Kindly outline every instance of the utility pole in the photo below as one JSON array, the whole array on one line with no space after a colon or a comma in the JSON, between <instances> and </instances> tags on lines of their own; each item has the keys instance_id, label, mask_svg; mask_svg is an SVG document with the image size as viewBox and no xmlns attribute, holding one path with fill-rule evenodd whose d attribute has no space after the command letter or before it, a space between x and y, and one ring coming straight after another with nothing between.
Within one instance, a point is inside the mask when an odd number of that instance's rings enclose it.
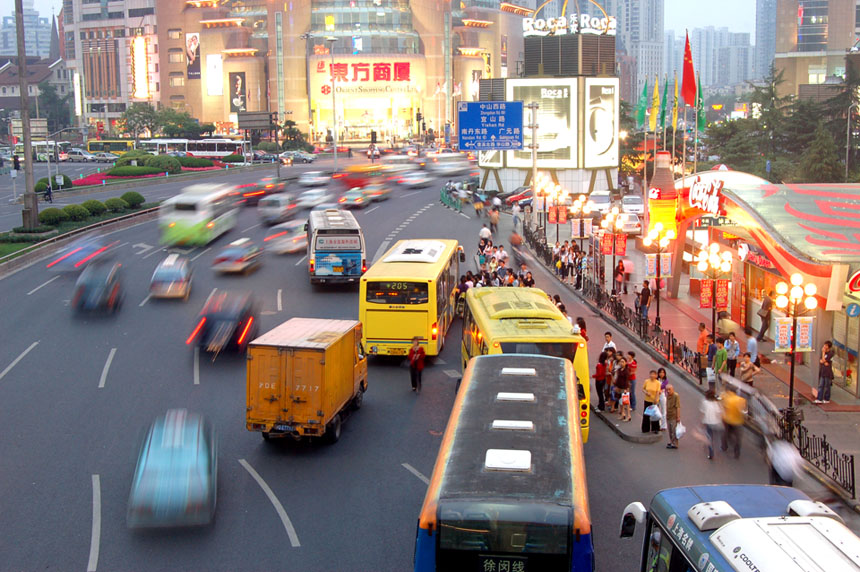
<instances>
[{"instance_id":1,"label":"utility pole","mask_svg":"<svg viewBox=\"0 0 860 572\"><path fill-rule=\"evenodd\" d=\"M532 143L527 146L531 149L532 167L531 185L533 193L532 197L532 210L536 217L538 204L537 187L538 170L537 163L537 155L538 147L537 132L538 128L537 119L537 111L540 105L536 102L532 102L526 105L527 109L531 110L531 123L525 127L531 129Z\"/></svg>"},{"instance_id":2,"label":"utility pole","mask_svg":"<svg viewBox=\"0 0 860 572\"><path fill-rule=\"evenodd\" d=\"M15 0L15 14L18 60L18 71L20 98L20 109L22 125L22 131L24 150L24 170L25 176L24 207L22 211L22 223L25 228L35 228L38 224L38 208L37 197L34 191L34 177L33 173L34 163L32 155L31 134L29 111L29 101L27 88L26 56L23 11L23 0Z\"/></svg>"}]
</instances>

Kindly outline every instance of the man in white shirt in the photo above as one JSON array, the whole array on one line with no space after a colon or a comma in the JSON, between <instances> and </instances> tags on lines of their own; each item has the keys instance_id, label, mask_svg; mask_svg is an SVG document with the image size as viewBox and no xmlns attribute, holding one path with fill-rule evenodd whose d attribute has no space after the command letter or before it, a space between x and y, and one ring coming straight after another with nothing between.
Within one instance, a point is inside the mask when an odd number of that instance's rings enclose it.
<instances>
[{"instance_id":1,"label":"man in white shirt","mask_svg":"<svg viewBox=\"0 0 860 572\"><path fill-rule=\"evenodd\" d=\"M503 245L500 244L498 249L497 258L500 262L503 261L507 264L509 256L507 252L504 249Z\"/></svg>"},{"instance_id":2,"label":"man in white shirt","mask_svg":"<svg viewBox=\"0 0 860 572\"><path fill-rule=\"evenodd\" d=\"M520 217L521 209L518 203L515 203L511 210L513 221L513 225L515 229L520 223Z\"/></svg>"},{"instance_id":3,"label":"man in white shirt","mask_svg":"<svg viewBox=\"0 0 860 572\"><path fill-rule=\"evenodd\" d=\"M479 237L484 239L489 240L492 238L492 234L490 230L487 226L488 225L484 224L479 232Z\"/></svg>"},{"instance_id":4,"label":"man in white shirt","mask_svg":"<svg viewBox=\"0 0 860 572\"><path fill-rule=\"evenodd\" d=\"M612 338L612 333L608 331L604 334L605 338L605 342L603 346L602 351L606 351L607 349L611 349L616 350L616 346Z\"/></svg>"}]
</instances>

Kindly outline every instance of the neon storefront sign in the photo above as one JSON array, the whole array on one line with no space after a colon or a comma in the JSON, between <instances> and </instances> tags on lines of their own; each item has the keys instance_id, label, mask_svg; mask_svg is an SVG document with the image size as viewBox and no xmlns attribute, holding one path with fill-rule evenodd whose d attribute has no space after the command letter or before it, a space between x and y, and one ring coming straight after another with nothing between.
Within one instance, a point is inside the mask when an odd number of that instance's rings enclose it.
<instances>
[{"instance_id":1,"label":"neon storefront sign","mask_svg":"<svg viewBox=\"0 0 860 572\"><path fill-rule=\"evenodd\" d=\"M616 18L611 16L603 18L594 17L587 14L564 16L556 18L523 18L523 36L537 36L560 35L583 33L616 36L617 24Z\"/></svg>"},{"instance_id":2,"label":"neon storefront sign","mask_svg":"<svg viewBox=\"0 0 860 572\"><path fill-rule=\"evenodd\" d=\"M698 176L691 186L689 192L689 207L701 210L714 215L719 215L722 196L723 181L716 179L708 181L703 181Z\"/></svg>"}]
</instances>

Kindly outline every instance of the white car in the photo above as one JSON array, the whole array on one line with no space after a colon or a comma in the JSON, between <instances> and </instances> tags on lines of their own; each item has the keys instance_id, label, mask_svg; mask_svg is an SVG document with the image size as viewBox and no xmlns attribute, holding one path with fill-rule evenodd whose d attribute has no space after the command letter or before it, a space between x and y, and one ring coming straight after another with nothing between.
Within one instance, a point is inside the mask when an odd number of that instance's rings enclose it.
<instances>
[{"instance_id":1,"label":"white car","mask_svg":"<svg viewBox=\"0 0 860 572\"><path fill-rule=\"evenodd\" d=\"M299 195L297 202L297 207L309 209L314 207L320 204L332 201L332 198L326 189L313 189L311 190L305 191Z\"/></svg>"},{"instance_id":2,"label":"white car","mask_svg":"<svg viewBox=\"0 0 860 572\"><path fill-rule=\"evenodd\" d=\"M625 195L621 201L621 209L623 213L640 214L644 214L644 203L642 197L639 195Z\"/></svg>"},{"instance_id":3,"label":"white car","mask_svg":"<svg viewBox=\"0 0 860 572\"><path fill-rule=\"evenodd\" d=\"M640 234L642 230L641 222L637 214L629 213L621 213L619 216L622 221L621 231L626 234Z\"/></svg>"},{"instance_id":4,"label":"white car","mask_svg":"<svg viewBox=\"0 0 860 572\"><path fill-rule=\"evenodd\" d=\"M405 187L414 188L422 188L428 186L432 179L424 172L420 171L409 171L402 174L397 180L397 183Z\"/></svg>"},{"instance_id":5,"label":"white car","mask_svg":"<svg viewBox=\"0 0 860 572\"><path fill-rule=\"evenodd\" d=\"M264 247L270 251L279 254L286 254L290 253L303 252L307 250L307 219L289 221L270 228L264 240Z\"/></svg>"},{"instance_id":6,"label":"white car","mask_svg":"<svg viewBox=\"0 0 860 572\"><path fill-rule=\"evenodd\" d=\"M608 191L594 191L589 195L588 199L594 203L594 210L602 214L604 214L610 211L612 206L612 202L610 194Z\"/></svg>"},{"instance_id":7,"label":"white car","mask_svg":"<svg viewBox=\"0 0 860 572\"><path fill-rule=\"evenodd\" d=\"M297 183L302 186L313 187L326 185L329 181L329 177L320 171L307 171L300 174L297 179Z\"/></svg>"}]
</instances>

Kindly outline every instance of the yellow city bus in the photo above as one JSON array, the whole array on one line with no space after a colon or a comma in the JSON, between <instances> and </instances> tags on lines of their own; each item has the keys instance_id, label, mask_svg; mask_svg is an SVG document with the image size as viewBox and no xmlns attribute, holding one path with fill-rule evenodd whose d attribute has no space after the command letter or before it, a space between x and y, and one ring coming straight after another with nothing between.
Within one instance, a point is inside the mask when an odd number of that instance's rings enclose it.
<instances>
[{"instance_id":1,"label":"yellow city bus","mask_svg":"<svg viewBox=\"0 0 860 572\"><path fill-rule=\"evenodd\" d=\"M438 355L443 348L445 336L453 321L455 308L454 290L458 284L459 263L465 259L462 249L456 240L430 239L400 240L363 274L360 284L359 319L363 325L363 343L370 355L406 355L414 337L419 337L427 355Z\"/></svg>"},{"instance_id":2,"label":"yellow city bus","mask_svg":"<svg viewBox=\"0 0 860 572\"><path fill-rule=\"evenodd\" d=\"M467 289L463 323L461 350L463 369L472 357L491 354L538 354L564 358L571 361L578 380L577 384L580 416L580 427L584 441L588 440L590 412L590 376L587 346L577 327L572 325L542 290L535 288L485 287Z\"/></svg>"},{"instance_id":3,"label":"yellow city bus","mask_svg":"<svg viewBox=\"0 0 860 572\"><path fill-rule=\"evenodd\" d=\"M117 155L121 155L135 148L135 141L132 139L101 139L99 140L88 140L86 147L90 153L105 152L113 153Z\"/></svg>"}]
</instances>

